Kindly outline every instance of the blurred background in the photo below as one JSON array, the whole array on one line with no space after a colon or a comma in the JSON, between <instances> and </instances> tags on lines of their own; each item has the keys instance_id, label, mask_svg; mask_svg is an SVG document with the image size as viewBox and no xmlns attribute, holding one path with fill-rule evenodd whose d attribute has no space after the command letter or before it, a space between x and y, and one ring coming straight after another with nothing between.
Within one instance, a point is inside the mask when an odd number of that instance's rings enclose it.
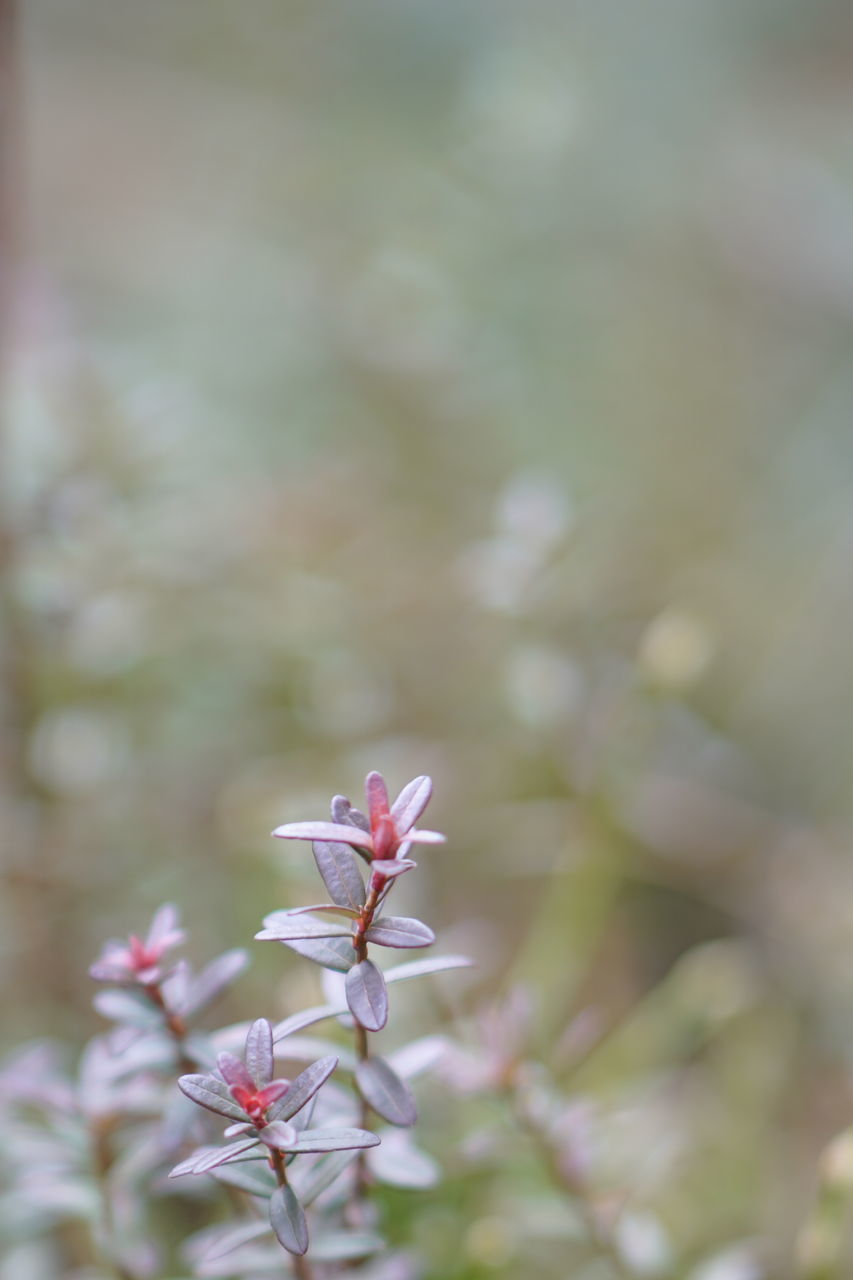
<instances>
[{"instance_id":1,"label":"blurred background","mask_svg":"<svg viewBox=\"0 0 853 1280\"><path fill-rule=\"evenodd\" d=\"M79 1045L100 1027L86 970L104 937L142 929L159 901L181 903L198 960L251 938L264 911L317 897L308 849L268 838L275 823L324 816L332 793L357 795L366 770L380 768L395 789L421 771L436 779L428 824L449 833L446 847L424 851L408 905L436 925L445 947L477 955L477 975L440 984L474 1047L477 1009L526 984L535 1056L552 1056L573 1014L591 1008L606 1031L567 1090L603 1110L603 1182L637 1202L637 1255L651 1276L669 1251L703 1280L751 1280L755 1239L780 1276L813 1196L818 1152L853 1116L853 505L853 14L846 0L528 0L178 0L30 0L18 8L17 121L7 116L3 259L20 265L14 291L7 271L0 493L0 641L3 1048L51 1032ZM453 1142L477 1125L460 1103L433 1147L452 1175L416 1212L404 1195L395 1211L443 1277L568 1275L548 1196L527 1157L472 1174ZM253 964L230 1011L281 1017L315 995L316 974L291 954L252 944Z\"/></svg>"}]
</instances>

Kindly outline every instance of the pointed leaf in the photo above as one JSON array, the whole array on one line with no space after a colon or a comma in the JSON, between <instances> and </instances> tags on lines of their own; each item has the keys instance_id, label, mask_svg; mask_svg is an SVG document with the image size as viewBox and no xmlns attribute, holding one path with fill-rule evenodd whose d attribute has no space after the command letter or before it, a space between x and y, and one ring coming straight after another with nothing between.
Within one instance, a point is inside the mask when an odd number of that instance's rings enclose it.
<instances>
[{"instance_id":1,"label":"pointed leaf","mask_svg":"<svg viewBox=\"0 0 853 1280\"><path fill-rule=\"evenodd\" d=\"M369 1031L379 1031L385 1026L388 1016L388 1000L386 986L381 972L371 960L363 960L352 967L346 977L346 996L349 1008L355 1018Z\"/></svg>"},{"instance_id":2,"label":"pointed leaf","mask_svg":"<svg viewBox=\"0 0 853 1280\"><path fill-rule=\"evenodd\" d=\"M365 936L370 941L382 945L400 948L410 948L431 945L435 940L435 935L429 927L417 919L404 917L382 917L369 928Z\"/></svg>"},{"instance_id":3,"label":"pointed leaf","mask_svg":"<svg viewBox=\"0 0 853 1280\"><path fill-rule=\"evenodd\" d=\"M210 1233L206 1238L204 1251L201 1256L202 1260L222 1258L246 1243L270 1231L269 1223L265 1221L252 1220L233 1224Z\"/></svg>"},{"instance_id":4,"label":"pointed leaf","mask_svg":"<svg viewBox=\"0 0 853 1280\"><path fill-rule=\"evenodd\" d=\"M308 905L303 907L289 909L287 915L295 917L306 913L317 912L341 916L351 919L357 919L360 913L357 909L333 903L321 903Z\"/></svg>"},{"instance_id":5,"label":"pointed leaf","mask_svg":"<svg viewBox=\"0 0 853 1280\"><path fill-rule=\"evenodd\" d=\"M255 1137L223 1147L203 1147L196 1150L192 1155L172 1169L168 1176L173 1178L187 1174L200 1174L208 1172L217 1166L237 1160L252 1159L247 1153L259 1145Z\"/></svg>"},{"instance_id":6,"label":"pointed leaf","mask_svg":"<svg viewBox=\"0 0 853 1280\"><path fill-rule=\"evenodd\" d=\"M358 1157L359 1148L352 1148L346 1150L331 1152L323 1156L314 1163L298 1162L294 1165L293 1173L288 1175L303 1206L307 1207L340 1176L343 1171Z\"/></svg>"},{"instance_id":7,"label":"pointed leaf","mask_svg":"<svg viewBox=\"0 0 853 1280\"><path fill-rule=\"evenodd\" d=\"M366 1148L378 1145L379 1140L373 1133L359 1128L343 1127L331 1129L304 1129L294 1143L286 1148L291 1153L325 1152Z\"/></svg>"},{"instance_id":8,"label":"pointed leaf","mask_svg":"<svg viewBox=\"0 0 853 1280\"><path fill-rule=\"evenodd\" d=\"M231 1125L226 1128L222 1135L224 1139L228 1140L246 1133L254 1132L255 1126L250 1122L244 1122L242 1123L236 1123Z\"/></svg>"},{"instance_id":9,"label":"pointed leaf","mask_svg":"<svg viewBox=\"0 0 853 1280\"><path fill-rule=\"evenodd\" d=\"M337 922L318 919L307 915L292 914L288 911L276 911L264 918L264 929L255 935L255 939L285 941L332 937L350 937L352 928Z\"/></svg>"},{"instance_id":10,"label":"pointed leaf","mask_svg":"<svg viewBox=\"0 0 853 1280\"><path fill-rule=\"evenodd\" d=\"M275 1175L266 1162L257 1161L220 1166L210 1172L220 1182L236 1187L252 1195L269 1198L277 1185Z\"/></svg>"},{"instance_id":11,"label":"pointed leaf","mask_svg":"<svg viewBox=\"0 0 853 1280\"><path fill-rule=\"evenodd\" d=\"M251 1075L243 1061L230 1052L224 1051L217 1055L217 1068L228 1086L234 1086L254 1092L254 1082Z\"/></svg>"},{"instance_id":12,"label":"pointed leaf","mask_svg":"<svg viewBox=\"0 0 853 1280\"><path fill-rule=\"evenodd\" d=\"M181 1013L186 1016L197 1013L211 1002L244 971L249 961L248 952L240 947L229 951L218 957L205 967L197 977L190 982L189 989L181 1005Z\"/></svg>"},{"instance_id":13,"label":"pointed leaf","mask_svg":"<svg viewBox=\"0 0 853 1280\"><path fill-rule=\"evenodd\" d=\"M391 807L391 814L394 819L397 830L402 834L408 832L426 808L432 793L432 780L427 776L419 776L408 783L401 791Z\"/></svg>"},{"instance_id":14,"label":"pointed leaf","mask_svg":"<svg viewBox=\"0 0 853 1280\"><path fill-rule=\"evenodd\" d=\"M270 1222L279 1241L286 1250L297 1255L302 1255L307 1251L309 1240L307 1225L304 1212L295 1194L289 1185L277 1187L270 1201Z\"/></svg>"},{"instance_id":15,"label":"pointed leaf","mask_svg":"<svg viewBox=\"0 0 853 1280\"><path fill-rule=\"evenodd\" d=\"M365 901L365 886L357 862L357 857L348 844L337 842L314 841L313 848L316 865L333 901L338 904L358 911Z\"/></svg>"},{"instance_id":16,"label":"pointed leaf","mask_svg":"<svg viewBox=\"0 0 853 1280\"><path fill-rule=\"evenodd\" d=\"M365 791L369 817L374 830L378 818L389 813L389 799L386 785L383 776L376 771L371 771L367 776L365 782Z\"/></svg>"},{"instance_id":17,"label":"pointed leaf","mask_svg":"<svg viewBox=\"0 0 853 1280\"><path fill-rule=\"evenodd\" d=\"M356 953L349 938L328 937L322 939L288 940L284 944L294 951L306 958L325 967L345 973L352 967L356 959Z\"/></svg>"},{"instance_id":18,"label":"pointed leaf","mask_svg":"<svg viewBox=\"0 0 853 1280\"><path fill-rule=\"evenodd\" d=\"M252 1023L247 1036L245 1056L246 1066L255 1084L260 1087L267 1085L272 1079L274 1067L272 1029L271 1025L267 1019L261 1018Z\"/></svg>"},{"instance_id":19,"label":"pointed leaf","mask_svg":"<svg viewBox=\"0 0 853 1280\"><path fill-rule=\"evenodd\" d=\"M246 1121L246 1115L233 1098L227 1084L210 1075L190 1074L179 1077L178 1085L182 1092L193 1101L211 1111L235 1121L242 1122Z\"/></svg>"},{"instance_id":20,"label":"pointed leaf","mask_svg":"<svg viewBox=\"0 0 853 1280\"><path fill-rule=\"evenodd\" d=\"M336 1015L336 1007L327 1004L309 1008L299 1013L290 1016L274 1026L273 1031L274 1043L278 1043L294 1033L325 1019Z\"/></svg>"},{"instance_id":21,"label":"pointed leaf","mask_svg":"<svg viewBox=\"0 0 853 1280\"><path fill-rule=\"evenodd\" d=\"M333 1072L338 1064L338 1055L330 1055L311 1064L292 1081L289 1091L269 1109L268 1115L270 1120L288 1120L299 1112L321 1087Z\"/></svg>"},{"instance_id":22,"label":"pointed leaf","mask_svg":"<svg viewBox=\"0 0 853 1280\"><path fill-rule=\"evenodd\" d=\"M148 931L146 942L147 947L155 946L170 935L180 931L180 914L178 908L173 904L167 903L159 907L155 913Z\"/></svg>"},{"instance_id":23,"label":"pointed leaf","mask_svg":"<svg viewBox=\"0 0 853 1280\"><path fill-rule=\"evenodd\" d=\"M355 1075L356 1084L362 1097L382 1118L395 1125L406 1127L413 1125L417 1118L417 1108L411 1092L389 1064L382 1057L374 1056L359 1063Z\"/></svg>"},{"instance_id":24,"label":"pointed leaf","mask_svg":"<svg viewBox=\"0 0 853 1280\"><path fill-rule=\"evenodd\" d=\"M286 824L275 829L271 835L279 838L327 841L338 841L368 849L372 849L372 836L360 827L321 821L315 822L302 822Z\"/></svg>"},{"instance_id":25,"label":"pointed leaf","mask_svg":"<svg viewBox=\"0 0 853 1280\"><path fill-rule=\"evenodd\" d=\"M474 962L471 958L460 955L430 957L402 964L384 971L386 984L390 984L436 973L473 966Z\"/></svg>"},{"instance_id":26,"label":"pointed leaf","mask_svg":"<svg viewBox=\"0 0 853 1280\"><path fill-rule=\"evenodd\" d=\"M413 828L406 832L406 841L417 843L438 845L446 842L446 835L432 830L418 829Z\"/></svg>"}]
</instances>

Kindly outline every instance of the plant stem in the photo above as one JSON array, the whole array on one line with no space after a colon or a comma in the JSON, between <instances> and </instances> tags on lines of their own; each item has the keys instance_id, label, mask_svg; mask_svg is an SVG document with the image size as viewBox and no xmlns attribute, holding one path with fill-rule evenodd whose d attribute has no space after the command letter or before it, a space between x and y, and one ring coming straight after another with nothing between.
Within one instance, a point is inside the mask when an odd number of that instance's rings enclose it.
<instances>
[{"instance_id":1,"label":"plant stem","mask_svg":"<svg viewBox=\"0 0 853 1280\"><path fill-rule=\"evenodd\" d=\"M163 1015L164 1025L172 1037L179 1055L179 1068L184 1073L192 1073L196 1068L196 1063L186 1054L184 1041L187 1033L187 1028L183 1018L168 1009L161 990L159 983L152 983L145 986L146 993Z\"/></svg>"},{"instance_id":2,"label":"plant stem","mask_svg":"<svg viewBox=\"0 0 853 1280\"><path fill-rule=\"evenodd\" d=\"M278 1185L283 1187L288 1185L284 1156L282 1152L275 1148L270 1148L270 1160L275 1173ZM300 1280L312 1280L313 1272L310 1262L305 1255L291 1254L294 1275Z\"/></svg>"}]
</instances>

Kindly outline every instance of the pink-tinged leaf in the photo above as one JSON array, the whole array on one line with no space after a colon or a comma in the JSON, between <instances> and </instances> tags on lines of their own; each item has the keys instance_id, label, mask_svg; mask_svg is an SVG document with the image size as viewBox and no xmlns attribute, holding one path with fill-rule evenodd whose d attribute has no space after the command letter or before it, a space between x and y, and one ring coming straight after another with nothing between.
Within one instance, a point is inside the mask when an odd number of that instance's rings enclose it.
<instances>
[{"instance_id":1,"label":"pink-tinged leaf","mask_svg":"<svg viewBox=\"0 0 853 1280\"><path fill-rule=\"evenodd\" d=\"M270 1201L270 1223L281 1245L291 1253L300 1256L306 1253L309 1242L308 1230L304 1212L295 1194L289 1184L277 1188Z\"/></svg>"},{"instance_id":2,"label":"pink-tinged leaf","mask_svg":"<svg viewBox=\"0 0 853 1280\"><path fill-rule=\"evenodd\" d=\"M189 1016L198 1012L209 1004L244 971L248 964L249 959L247 951L240 948L231 950L218 957L205 967L197 977L191 981L186 995L180 1004L180 1013Z\"/></svg>"},{"instance_id":3,"label":"pink-tinged leaf","mask_svg":"<svg viewBox=\"0 0 853 1280\"><path fill-rule=\"evenodd\" d=\"M365 901L365 888L355 855L350 846L341 842L314 841L313 851L317 867L333 901L341 906L358 911Z\"/></svg>"},{"instance_id":4,"label":"pink-tinged leaf","mask_svg":"<svg viewBox=\"0 0 853 1280\"><path fill-rule=\"evenodd\" d=\"M210 1075L190 1074L179 1077L178 1085L182 1092L193 1101L209 1110L234 1121L243 1122L246 1118L245 1114L233 1098L227 1084Z\"/></svg>"},{"instance_id":5,"label":"pink-tinged leaf","mask_svg":"<svg viewBox=\"0 0 853 1280\"><path fill-rule=\"evenodd\" d=\"M349 971L356 959L356 953L349 937L328 937L324 938L301 940L288 940L283 943L297 953L314 962L335 971L345 973Z\"/></svg>"},{"instance_id":6,"label":"pink-tinged leaf","mask_svg":"<svg viewBox=\"0 0 853 1280\"><path fill-rule=\"evenodd\" d=\"M436 1185L440 1178L440 1168L436 1161L413 1143L408 1133L401 1130L382 1130L380 1145L367 1155L368 1166L377 1180L386 1184L411 1189L427 1189Z\"/></svg>"},{"instance_id":7,"label":"pink-tinged leaf","mask_svg":"<svg viewBox=\"0 0 853 1280\"><path fill-rule=\"evenodd\" d=\"M432 793L432 780L427 776L419 776L408 783L401 791L391 807L391 813L398 833L402 835L408 832L426 808Z\"/></svg>"},{"instance_id":8,"label":"pink-tinged leaf","mask_svg":"<svg viewBox=\"0 0 853 1280\"><path fill-rule=\"evenodd\" d=\"M366 832L370 833L370 823L366 815L352 806L348 798L343 796L335 796L332 801L331 808L333 821L339 824L356 826Z\"/></svg>"},{"instance_id":9,"label":"pink-tinged leaf","mask_svg":"<svg viewBox=\"0 0 853 1280\"><path fill-rule=\"evenodd\" d=\"M431 945L435 940L435 934L427 925L416 919L404 917L382 917L369 928L365 935L368 941L381 945L404 949Z\"/></svg>"},{"instance_id":10,"label":"pink-tinged leaf","mask_svg":"<svg viewBox=\"0 0 853 1280\"><path fill-rule=\"evenodd\" d=\"M281 1120L276 1120L266 1125L260 1129L258 1136L261 1142L270 1147L289 1151L297 1139L297 1130L291 1125Z\"/></svg>"},{"instance_id":11,"label":"pink-tinged leaf","mask_svg":"<svg viewBox=\"0 0 853 1280\"><path fill-rule=\"evenodd\" d=\"M292 914L288 911L276 911L264 918L264 928L255 935L256 940L268 940L283 941L337 937L349 937L352 929L338 922L318 919L308 915Z\"/></svg>"},{"instance_id":12,"label":"pink-tinged leaf","mask_svg":"<svg viewBox=\"0 0 853 1280\"><path fill-rule=\"evenodd\" d=\"M371 828L375 830L378 820L389 813L389 799L386 784L381 774L372 770L367 776L365 782L365 791Z\"/></svg>"},{"instance_id":13,"label":"pink-tinged leaf","mask_svg":"<svg viewBox=\"0 0 853 1280\"><path fill-rule=\"evenodd\" d=\"M227 1140L237 1137L250 1132L254 1133L255 1127L252 1123L245 1122L243 1123L236 1123L227 1127L223 1133L223 1138Z\"/></svg>"},{"instance_id":14,"label":"pink-tinged leaf","mask_svg":"<svg viewBox=\"0 0 853 1280\"><path fill-rule=\"evenodd\" d=\"M415 868L417 864L410 859L389 859L375 860L371 863L371 872L387 879L393 878Z\"/></svg>"},{"instance_id":15,"label":"pink-tinged leaf","mask_svg":"<svg viewBox=\"0 0 853 1280\"><path fill-rule=\"evenodd\" d=\"M276 1102L280 1101L290 1089L291 1085L291 1081L281 1078L272 1081L257 1094L257 1100L265 1110L272 1106ZM276 1117L268 1116L271 1119Z\"/></svg>"},{"instance_id":16,"label":"pink-tinged leaf","mask_svg":"<svg viewBox=\"0 0 853 1280\"><path fill-rule=\"evenodd\" d=\"M384 971L386 984L407 980L440 972L470 967L475 963L471 958L460 955L450 955L425 958L395 966L390 969Z\"/></svg>"},{"instance_id":17,"label":"pink-tinged leaf","mask_svg":"<svg viewBox=\"0 0 853 1280\"><path fill-rule=\"evenodd\" d=\"M228 1052L221 1052L217 1057L217 1067L228 1087L239 1087L253 1093L255 1088L254 1080L244 1063L234 1055Z\"/></svg>"},{"instance_id":18,"label":"pink-tinged leaf","mask_svg":"<svg viewBox=\"0 0 853 1280\"><path fill-rule=\"evenodd\" d=\"M304 1129L294 1144L288 1148L288 1152L301 1153L314 1153L353 1149L363 1149L377 1145L379 1140L372 1132L356 1128L337 1128L333 1129Z\"/></svg>"},{"instance_id":19,"label":"pink-tinged leaf","mask_svg":"<svg viewBox=\"0 0 853 1280\"><path fill-rule=\"evenodd\" d=\"M247 1035L245 1055L246 1067L255 1086L264 1087L272 1078L274 1069L272 1027L268 1020L261 1018L253 1022Z\"/></svg>"},{"instance_id":20,"label":"pink-tinged leaf","mask_svg":"<svg viewBox=\"0 0 853 1280\"><path fill-rule=\"evenodd\" d=\"M170 1178L182 1176L186 1174L200 1174L205 1173L221 1165L235 1161L253 1158L247 1154L259 1145L255 1137L223 1147L205 1147L197 1149L192 1155L172 1169L169 1174Z\"/></svg>"},{"instance_id":21,"label":"pink-tinged leaf","mask_svg":"<svg viewBox=\"0 0 853 1280\"><path fill-rule=\"evenodd\" d=\"M269 1118L288 1120L299 1112L317 1092L333 1072L338 1064L338 1056L330 1055L311 1064L293 1080L287 1093L269 1112Z\"/></svg>"},{"instance_id":22,"label":"pink-tinged leaf","mask_svg":"<svg viewBox=\"0 0 853 1280\"><path fill-rule=\"evenodd\" d=\"M413 828L406 832L406 841L411 842L425 844L441 844L446 842L446 837L444 834L430 830L418 829Z\"/></svg>"},{"instance_id":23,"label":"pink-tinged leaf","mask_svg":"<svg viewBox=\"0 0 853 1280\"><path fill-rule=\"evenodd\" d=\"M359 827L321 821L315 822L301 822L282 825L273 831L273 836L286 839L298 839L341 842L368 849L372 849L372 836Z\"/></svg>"},{"instance_id":24,"label":"pink-tinged leaf","mask_svg":"<svg viewBox=\"0 0 853 1280\"><path fill-rule=\"evenodd\" d=\"M358 1064L355 1075L356 1084L363 1099L386 1121L397 1126L406 1127L413 1125L417 1118L417 1108L411 1092L384 1058L375 1056L364 1060Z\"/></svg>"},{"instance_id":25,"label":"pink-tinged leaf","mask_svg":"<svg viewBox=\"0 0 853 1280\"><path fill-rule=\"evenodd\" d=\"M180 933L181 937L176 940L182 942L184 935L179 926L180 916L177 908L174 904L168 903L158 908L153 917L146 939L146 949L156 946L169 945L175 945L168 942L169 937Z\"/></svg>"},{"instance_id":26,"label":"pink-tinged leaf","mask_svg":"<svg viewBox=\"0 0 853 1280\"><path fill-rule=\"evenodd\" d=\"M369 1031L375 1032L380 1030L385 1026L388 1016L388 997L382 973L372 961L364 960L353 966L346 976L346 996L349 1009L358 1022Z\"/></svg>"},{"instance_id":27,"label":"pink-tinged leaf","mask_svg":"<svg viewBox=\"0 0 853 1280\"><path fill-rule=\"evenodd\" d=\"M146 1030L163 1025L163 1012L155 1006L144 992L131 989L120 990L110 989L96 992L93 1002L95 1009L103 1016L126 1025Z\"/></svg>"}]
</instances>

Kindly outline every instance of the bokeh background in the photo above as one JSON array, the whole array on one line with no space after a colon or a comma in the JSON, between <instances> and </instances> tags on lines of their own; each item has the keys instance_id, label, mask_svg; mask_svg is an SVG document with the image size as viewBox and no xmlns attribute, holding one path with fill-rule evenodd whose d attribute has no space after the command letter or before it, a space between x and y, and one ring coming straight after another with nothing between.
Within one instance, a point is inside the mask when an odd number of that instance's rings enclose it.
<instances>
[{"instance_id":1,"label":"bokeh background","mask_svg":"<svg viewBox=\"0 0 853 1280\"><path fill-rule=\"evenodd\" d=\"M357 793L366 769L379 767L396 787L423 771L437 783L429 818L450 840L422 854L417 906L449 947L477 955L477 975L440 984L472 1046L478 1009L522 982L532 994L534 1052L547 1058L577 1010L593 1008L608 1032L566 1091L603 1109L610 1183L644 1214L646 1273L730 1280L795 1273L794 1236L810 1210L820 1149L853 1117L853 660L853 14L845 0L358 0L26 0L19 11L18 122L9 124L3 254L21 267L7 303L2 435L2 633L0 637L3 1046L51 1031L77 1045L100 1028L85 971L104 937L141 928L161 900L181 903L199 959L250 938L265 910L315 898L308 850L269 840L275 823L324 815L332 792ZM550 1196L524 1149L496 1169L458 1152L476 1104L432 1100L433 1149L452 1170L448 1187L394 1211L443 1278L570 1274ZM313 995L316 975L294 957L257 945L231 1011L282 1016Z\"/></svg>"}]
</instances>

